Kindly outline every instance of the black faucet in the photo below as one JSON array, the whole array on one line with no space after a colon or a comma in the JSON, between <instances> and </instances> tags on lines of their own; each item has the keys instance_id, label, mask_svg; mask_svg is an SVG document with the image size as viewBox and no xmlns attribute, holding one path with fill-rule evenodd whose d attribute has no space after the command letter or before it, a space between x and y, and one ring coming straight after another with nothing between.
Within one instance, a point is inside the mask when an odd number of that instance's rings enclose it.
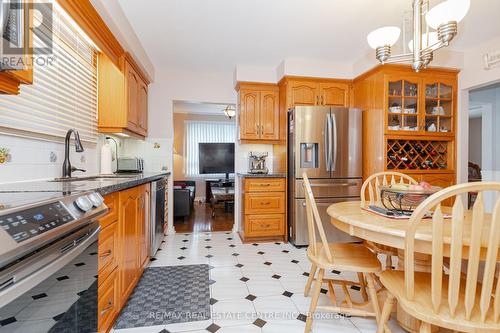
<instances>
[{"instance_id":1,"label":"black faucet","mask_svg":"<svg viewBox=\"0 0 500 333\"><path fill-rule=\"evenodd\" d=\"M76 152L83 152L84 150L82 143L81 143L78 131L74 129L70 129L67 133L65 139L65 157L62 169L62 178L71 178L72 171L80 171L85 172L86 170L76 168L71 166L69 155L69 150L71 134L73 133L75 137L75 148Z\"/></svg>"}]
</instances>

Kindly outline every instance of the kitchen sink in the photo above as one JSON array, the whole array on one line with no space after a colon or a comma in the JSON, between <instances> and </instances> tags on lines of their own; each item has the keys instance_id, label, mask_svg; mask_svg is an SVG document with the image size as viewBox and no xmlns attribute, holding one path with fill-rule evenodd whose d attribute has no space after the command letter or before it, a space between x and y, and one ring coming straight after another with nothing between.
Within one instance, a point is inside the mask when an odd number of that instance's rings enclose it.
<instances>
[{"instance_id":1,"label":"kitchen sink","mask_svg":"<svg viewBox=\"0 0 500 333\"><path fill-rule=\"evenodd\" d=\"M104 175L88 176L82 177L60 178L56 178L52 180L49 181L51 182L68 182L89 181L94 181L112 179L122 179L135 178L138 176L135 174L133 175Z\"/></svg>"}]
</instances>

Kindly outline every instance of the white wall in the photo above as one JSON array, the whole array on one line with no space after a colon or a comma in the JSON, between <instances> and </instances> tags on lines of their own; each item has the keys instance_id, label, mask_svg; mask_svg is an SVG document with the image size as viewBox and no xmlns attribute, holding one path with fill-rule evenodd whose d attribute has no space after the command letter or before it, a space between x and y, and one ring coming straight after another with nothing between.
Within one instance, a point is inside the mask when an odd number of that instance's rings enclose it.
<instances>
[{"instance_id":1,"label":"white wall","mask_svg":"<svg viewBox=\"0 0 500 333\"><path fill-rule=\"evenodd\" d=\"M484 68L483 55L492 51L496 51L500 49L500 37L497 37L464 52L464 64L459 75L459 102L458 111L457 156L458 164L457 168L458 176L458 181L466 182L467 180L468 135L469 99L469 90L498 82L500 82L500 67L488 70Z\"/></svg>"},{"instance_id":2,"label":"white wall","mask_svg":"<svg viewBox=\"0 0 500 333\"><path fill-rule=\"evenodd\" d=\"M481 154L482 150L482 117L476 117L474 118L469 118L469 161L482 166L482 158Z\"/></svg>"}]
</instances>

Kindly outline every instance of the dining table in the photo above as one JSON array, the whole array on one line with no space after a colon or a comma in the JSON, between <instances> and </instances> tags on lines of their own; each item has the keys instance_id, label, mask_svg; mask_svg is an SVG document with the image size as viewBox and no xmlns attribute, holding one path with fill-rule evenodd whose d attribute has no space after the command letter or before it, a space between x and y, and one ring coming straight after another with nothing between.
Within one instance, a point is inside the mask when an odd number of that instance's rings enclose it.
<instances>
[{"instance_id":1,"label":"dining table","mask_svg":"<svg viewBox=\"0 0 500 333\"><path fill-rule=\"evenodd\" d=\"M398 269L404 269L404 255L406 231L409 224L409 219L397 219L377 214L362 207L360 200L335 203L327 207L327 213L331 219L331 223L337 228L351 235L363 240L395 248L398 250ZM432 230L432 219L422 219L417 227L415 235L415 271L430 272L431 268L432 242L433 235ZM409 332L419 332L419 321L409 315L398 307L397 314L397 320L401 327ZM464 260L466 258L470 235L472 219L472 213L468 210L465 214L463 240L464 252ZM443 256L449 256L449 245L445 243L451 232L451 223L445 223L443 230L444 247ZM491 223L491 215L486 213L483 228L488 231ZM482 242L486 245L488 241L488 233L484 231ZM451 212L451 207L444 207L443 212Z\"/></svg>"}]
</instances>

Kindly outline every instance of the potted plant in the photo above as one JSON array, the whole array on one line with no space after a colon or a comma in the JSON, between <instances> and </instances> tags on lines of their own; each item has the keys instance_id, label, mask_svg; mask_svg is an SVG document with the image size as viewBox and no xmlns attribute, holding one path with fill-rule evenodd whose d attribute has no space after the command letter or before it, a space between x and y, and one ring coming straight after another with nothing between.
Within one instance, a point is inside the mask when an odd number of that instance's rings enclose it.
<instances>
[{"instance_id":1,"label":"potted plant","mask_svg":"<svg viewBox=\"0 0 500 333\"><path fill-rule=\"evenodd\" d=\"M5 163L7 161L9 153L9 149L7 148L0 148L0 164Z\"/></svg>"}]
</instances>

